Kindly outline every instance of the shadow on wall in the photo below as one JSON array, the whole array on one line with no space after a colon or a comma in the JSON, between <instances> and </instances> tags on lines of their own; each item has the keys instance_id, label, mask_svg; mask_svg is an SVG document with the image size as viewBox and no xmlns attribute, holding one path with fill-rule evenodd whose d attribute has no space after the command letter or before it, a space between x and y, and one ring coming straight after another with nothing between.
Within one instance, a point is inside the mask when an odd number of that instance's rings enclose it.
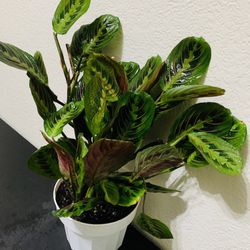
<instances>
[{"instance_id":1,"label":"shadow on wall","mask_svg":"<svg viewBox=\"0 0 250 250\"><path fill-rule=\"evenodd\" d=\"M243 175L237 176L229 176L221 174L211 167L208 166L201 169L187 168L188 173L189 177L195 177L199 183L200 189L211 194L219 194L223 199L225 203L234 213L241 214L245 214L248 208L247 205L247 195L248 197L247 191L249 188L249 183L245 180ZM242 154L245 162L247 161L248 144L247 142L244 146Z\"/></svg>"}]
</instances>

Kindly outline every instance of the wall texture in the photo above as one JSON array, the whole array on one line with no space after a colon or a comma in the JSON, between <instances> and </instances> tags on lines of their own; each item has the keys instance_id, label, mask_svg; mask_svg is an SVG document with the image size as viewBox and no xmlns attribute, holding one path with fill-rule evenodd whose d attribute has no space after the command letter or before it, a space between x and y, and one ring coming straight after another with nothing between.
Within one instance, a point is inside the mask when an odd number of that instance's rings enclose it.
<instances>
[{"instance_id":1,"label":"wall texture","mask_svg":"<svg viewBox=\"0 0 250 250\"><path fill-rule=\"evenodd\" d=\"M213 55L206 83L226 88L226 96L212 99L226 106L230 107L233 113L250 125L249 107L250 103L250 17L249 13L250 1L246 0L224 0L214 1L202 0L198 1L188 0L157 0L131 1L113 0L105 1L93 0L90 10L74 27L75 29L83 23L91 22L95 17L105 13L110 13L119 16L123 25L124 34L122 44L116 48L116 56L128 60L138 61L142 66L149 56L159 54L165 58L172 48L183 38L191 35L202 36L211 44ZM184 190L181 194L173 197L160 195L148 198L147 212L169 224L175 237L173 241L157 241L162 249L187 250L245 250L250 249L250 194L250 175L249 160L247 160L248 150L247 145L242 152L245 157L246 163L243 175L238 177L227 177L210 168L196 169L181 169L169 177L163 176L155 181ZM59 62L53 41L51 26L51 19L58 1L12 0L0 0L0 41L12 43L32 53L38 50L42 51L47 66L52 88L64 100L65 86L63 75L59 67ZM9 68L0 63L0 117L36 146L44 144L39 132L42 128L42 122L38 116L29 91L27 79L24 72ZM60 38L64 43L70 42L71 32L66 37Z\"/></svg>"}]
</instances>

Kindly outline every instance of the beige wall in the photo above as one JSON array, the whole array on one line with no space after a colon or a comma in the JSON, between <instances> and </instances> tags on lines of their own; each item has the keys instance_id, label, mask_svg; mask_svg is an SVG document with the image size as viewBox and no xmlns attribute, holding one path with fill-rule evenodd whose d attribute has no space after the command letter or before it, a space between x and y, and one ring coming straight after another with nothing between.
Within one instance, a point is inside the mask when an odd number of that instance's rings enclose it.
<instances>
[{"instance_id":1,"label":"beige wall","mask_svg":"<svg viewBox=\"0 0 250 250\"><path fill-rule=\"evenodd\" d=\"M250 0L224 0L214 1L202 0L198 1L190 0L142 0L114 0L104 1L94 0L87 15L75 25L75 29L83 23L89 22L101 14L109 13L120 16L123 26L124 34L122 56L123 60L132 60L137 61L142 65L149 56L159 54L165 58L172 47L183 38L190 35L203 36L211 45L213 53L210 69L207 79L208 84L219 86L227 89L226 96L212 99L230 107L235 114L250 125L250 115L249 111L250 99ZM247 160L243 176L231 177L222 175L209 168L180 170L170 177L164 176L157 180L161 183L171 184L177 179L175 186L185 190L178 196L173 197L162 195L149 197L147 211L170 225L175 236L174 241L158 241L163 249L186 250L245 250L250 249L250 205L249 201L250 179L250 168ZM0 40L12 43L32 53L39 49L43 54L46 63L52 88L63 99L65 87L63 75L59 67L59 62L53 42L51 27L51 18L58 1L54 0L37 1L33 0L0 0ZM42 122L38 116L29 91L27 79L24 72L9 68L0 63L0 117L36 146L44 144L39 132L42 128ZM70 42L71 33L61 40L65 42ZM121 48L117 48L117 54L121 54ZM247 159L247 145L244 154Z\"/></svg>"}]
</instances>

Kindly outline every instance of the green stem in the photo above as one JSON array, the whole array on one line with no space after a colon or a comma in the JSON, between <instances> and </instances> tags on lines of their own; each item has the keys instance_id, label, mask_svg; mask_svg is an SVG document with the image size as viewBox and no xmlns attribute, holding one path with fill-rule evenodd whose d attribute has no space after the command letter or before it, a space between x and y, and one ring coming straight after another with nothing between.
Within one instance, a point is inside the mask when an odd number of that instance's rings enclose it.
<instances>
[{"instance_id":1,"label":"green stem","mask_svg":"<svg viewBox=\"0 0 250 250\"><path fill-rule=\"evenodd\" d=\"M62 106L64 106L66 104L62 102L61 101L57 99L53 102L55 102L61 105Z\"/></svg>"},{"instance_id":2,"label":"green stem","mask_svg":"<svg viewBox=\"0 0 250 250\"><path fill-rule=\"evenodd\" d=\"M53 32L54 38L56 45L59 55L61 61L61 65L64 73L67 84L70 85L70 77L65 61L64 57L59 41L56 33L54 33Z\"/></svg>"}]
</instances>

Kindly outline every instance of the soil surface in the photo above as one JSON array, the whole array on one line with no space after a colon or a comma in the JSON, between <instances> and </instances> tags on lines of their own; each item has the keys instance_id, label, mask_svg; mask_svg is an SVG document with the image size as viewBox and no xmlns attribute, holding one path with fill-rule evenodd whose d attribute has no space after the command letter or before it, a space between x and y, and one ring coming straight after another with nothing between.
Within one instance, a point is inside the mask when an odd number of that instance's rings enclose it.
<instances>
[{"instance_id":1,"label":"soil surface","mask_svg":"<svg viewBox=\"0 0 250 250\"><path fill-rule=\"evenodd\" d=\"M136 205L129 207L115 206L111 204L104 201L100 201L93 209L86 212L85 212L79 216L71 217L74 219L78 221L93 224L101 224L114 222L121 219L125 217L134 209ZM60 208L62 208L72 203L72 196L68 185L67 182L62 182L57 191L56 198L57 203Z\"/></svg>"}]
</instances>

